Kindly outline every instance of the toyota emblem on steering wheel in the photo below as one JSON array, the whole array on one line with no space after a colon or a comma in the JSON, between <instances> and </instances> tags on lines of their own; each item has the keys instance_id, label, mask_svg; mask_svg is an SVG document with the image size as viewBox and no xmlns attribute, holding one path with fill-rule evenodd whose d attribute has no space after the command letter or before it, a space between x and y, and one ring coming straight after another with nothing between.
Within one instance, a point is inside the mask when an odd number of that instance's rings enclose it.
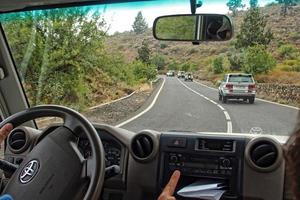
<instances>
[{"instance_id":1,"label":"toyota emblem on steering wheel","mask_svg":"<svg viewBox=\"0 0 300 200\"><path fill-rule=\"evenodd\" d=\"M32 161L28 162L22 170L19 176L19 179L21 183L25 184L31 181L37 173L39 169L39 164L38 160L30 160Z\"/></svg>"}]
</instances>

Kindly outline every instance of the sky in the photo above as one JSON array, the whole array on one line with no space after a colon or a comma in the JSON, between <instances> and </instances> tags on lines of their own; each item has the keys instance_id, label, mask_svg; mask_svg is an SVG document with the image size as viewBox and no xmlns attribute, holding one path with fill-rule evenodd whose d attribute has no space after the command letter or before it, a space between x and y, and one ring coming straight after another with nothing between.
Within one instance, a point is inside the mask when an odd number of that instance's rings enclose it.
<instances>
[{"instance_id":1,"label":"sky","mask_svg":"<svg viewBox=\"0 0 300 200\"><path fill-rule=\"evenodd\" d=\"M157 0L155 1L145 2L124 3L104 5L100 6L96 9L102 10L102 13L106 21L110 27L108 33L112 34L116 32L121 32L128 31L132 30L132 25L136 16L139 11L141 11L147 22L149 27L152 27L154 21L156 17L164 15L179 14L191 14L189 0ZM228 0L203 0L203 4L202 7L197 9L197 13L211 13L226 14L229 12L226 4ZM263 6L270 2L274 2L274 0L258 0L259 6ZM249 6L249 0L243 0L243 4L245 4L247 9Z\"/></svg>"}]
</instances>

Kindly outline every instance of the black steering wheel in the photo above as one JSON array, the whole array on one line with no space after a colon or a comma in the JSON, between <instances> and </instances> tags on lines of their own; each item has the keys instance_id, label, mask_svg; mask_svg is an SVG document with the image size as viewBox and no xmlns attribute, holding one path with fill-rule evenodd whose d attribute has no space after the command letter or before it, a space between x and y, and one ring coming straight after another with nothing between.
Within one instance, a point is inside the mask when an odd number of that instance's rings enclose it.
<instances>
[{"instance_id":1,"label":"black steering wheel","mask_svg":"<svg viewBox=\"0 0 300 200\"><path fill-rule=\"evenodd\" d=\"M104 150L100 138L92 124L83 116L79 113L71 109L62 106L50 105L33 107L15 114L9 117L0 123L0 127L7 123L11 123L16 127L28 121L41 117L60 117L64 119L63 125L57 128L42 138L25 158L22 163L13 175L4 189L3 194L10 194L14 200L33 200L35 199L50 200L85 199L83 200L99 199L103 184L105 172ZM80 152L77 145L78 135L82 133L86 135L90 143L92 154L89 158L85 159Z\"/></svg>"}]
</instances>

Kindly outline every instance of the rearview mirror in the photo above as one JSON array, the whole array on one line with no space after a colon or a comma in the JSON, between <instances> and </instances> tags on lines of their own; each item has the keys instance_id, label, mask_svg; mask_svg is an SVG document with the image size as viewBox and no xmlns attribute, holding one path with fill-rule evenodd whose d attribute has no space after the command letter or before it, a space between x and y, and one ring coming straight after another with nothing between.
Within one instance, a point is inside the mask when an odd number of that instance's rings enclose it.
<instances>
[{"instance_id":1,"label":"rearview mirror","mask_svg":"<svg viewBox=\"0 0 300 200\"><path fill-rule=\"evenodd\" d=\"M158 17L154 22L153 29L153 34L155 38L159 40L178 41L190 41L194 42L201 41L221 41L230 40L233 35L233 29L232 24L230 20L227 16L223 15L215 14L197 14L195 15L174 15Z\"/></svg>"}]
</instances>

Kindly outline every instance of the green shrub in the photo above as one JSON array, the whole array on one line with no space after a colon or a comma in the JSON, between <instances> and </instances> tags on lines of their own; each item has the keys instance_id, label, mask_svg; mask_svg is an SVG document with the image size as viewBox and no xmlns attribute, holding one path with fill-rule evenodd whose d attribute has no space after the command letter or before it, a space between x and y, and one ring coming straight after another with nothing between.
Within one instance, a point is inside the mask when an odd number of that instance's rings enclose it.
<instances>
[{"instance_id":1,"label":"green shrub","mask_svg":"<svg viewBox=\"0 0 300 200\"><path fill-rule=\"evenodd\" d=\"M220 74L224 72L223 61L223 57L216 57L212 62L212 69L214 74Z\"/></svg>"},{"instance_id":2,"label":"green shrub","mask_svg":"<svg viewBox=\"0 0 300 200\"><path fill-rule=\"evenodd\" d=\"M296 60L285 60L283 63L286 65L290 66L294 66L300 63Z\"/></svg>"},{"instance_id":3,"label":"green shrub","mask_svg":"<svg viewBox=\"0 0 300 200\"><path fill-rule=\"evenodd\" d=\"M294 58L296 53L298 52L298 49L292 45L290 44L284 44L286 45L281 45L278 49L279 55L283 58Z\"/></svg>"},{"instance_id":4,"label":"green shrub","mask_svg":"<svg viewBox=\"0 0 300 200\"><path fill-rule=\"evenodd\" d=\"M188 53L190 55L198 52L198 49L193 48L189 50Z\"/></svg>"},{"instance_id":5,"label":"green shrub","mask_svg":"<svg viewBox=\"0 0 300 200\"><path fill-rule=\"evenodd\" d=\"M149 65L144 63L140 61L136 61L132 63L133 72L137 80L143 82L143 81L147 81L155 79L157 74L157 71L154 65Z\"/></svg>"},{"instance_id":6,"label":"green shrub","mask_svg":"<svg viewBox=\"0 0 300 200\"><path fill-rule=\"evenodd\" d=\"M197 67L195 64L188 62L183 62L185 63L181 64L180 69L183 71L187 71L185 72L190 71L195 71Z\"/></svg>"},{"instance_id":7,"label":"green shrub","mask_svg":"<svg viewBox=\"0 0 300 200\"><path fill-rule=\"evenodd\" d=\"M276 61L272 55L266 50L265 46L261 45L256 45L246 49L244 53L244 59L243 70L248 73L258 74L265 73L266 73L272 70L276 65Z\"/></svg>"},{"instance_id":8,"label":"green shrub","mask_svg":"<svg viewBox=\"0 0 300 200\"><path fill-rule=\"evenodd\" d=\"M230 64L229 69L232 71L240 71L242 69L243 63L243 54L239 53L235 52L237 53L229 54L227 56Z\"/></svg>"},{"instance_id":9,"label":"green shrub","mask_svg":"<svg viewBox=\"0 0 300 200\"><path fill-rule=\"evenodd\" d=\"M286 65L284 65L281 67L279 68L283 71L292 72L300 72L300 65L292 66Z\"/></svg>"},{"instance_id":10,"label":"green shrub","mask_svg":"<svg viewBox=\"0 0 300 200\"><path fill-rule=\"evenodd\" d=\"M161 43L160 46L161 49L165 49L167 46L167 44L163 43Z\"/></svg>"},{"instance_id":11,"label":"green shrub","mask_svg":"<svg viewBox=\"0 0 300 200\"><path fill-rule=\"evenodd\" d=\"M151 64L152 64L159 70L163 70L166 64L166 60L165 56L159 54L155 54L151 59Z\"/></svg>"},{"instance_id":12,"label":"green shrub","mask_svg":"<svg viewBox=\"0 0 300 200\"><path fill-rule=\"evenodd\" d=\"M295 31L293 33L292 31L289 35L290 38L294 40L296 40L300 39L300 35L299 32Z\"/></svg>"},{"instance_id":13,"label":"green shrub","mask_svg":"<svg viewBox=\"0 0 300 200\"><path fill-rule=\"evenodd\" d=\"M180 63L176 61L172 60L170 64L168 65L168 69L171 70L179 70L180 68Z\"/></svg>"}]
</instances>

